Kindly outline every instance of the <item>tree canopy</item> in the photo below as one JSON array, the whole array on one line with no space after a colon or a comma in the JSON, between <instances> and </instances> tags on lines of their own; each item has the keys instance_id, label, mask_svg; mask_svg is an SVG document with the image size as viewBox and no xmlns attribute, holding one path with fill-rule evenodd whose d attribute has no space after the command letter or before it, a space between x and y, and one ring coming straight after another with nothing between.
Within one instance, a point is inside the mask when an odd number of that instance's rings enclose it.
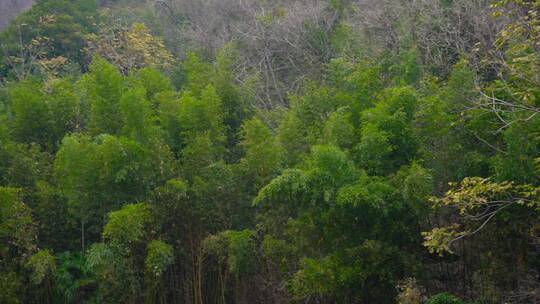
<instances>
[{"instance_id":1,"label":"tree canopy","mask_svg":"<svg viewBox=\"0 0 540 304\"><path fill-rule=\"evenodd\" d=\"M176 0L151 2L135 0L42 0L13 20L0 34L0 303L359 303L437 304L448 303L536 303L540 302L540 1L507 0L399 1L293 0Z\"/></svg>"}]
</instances>

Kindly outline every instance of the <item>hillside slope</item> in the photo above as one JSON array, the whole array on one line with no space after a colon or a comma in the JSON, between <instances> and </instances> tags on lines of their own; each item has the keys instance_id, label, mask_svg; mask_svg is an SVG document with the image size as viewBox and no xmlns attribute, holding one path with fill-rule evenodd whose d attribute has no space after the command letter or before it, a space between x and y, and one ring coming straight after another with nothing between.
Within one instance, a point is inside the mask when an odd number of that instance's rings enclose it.
<instances>
[{"instance_id":1,"label":"hillside slope","mask_svg":"<svg viewBox=\"0 0 540 304\"><path fill-rule=\"evenodd\" d=\"M3 29L9 22L13 18L23 11L30 8L33 4L33 0L2 0L0 3L0 29Z\"/></svg>"}]
</instances>

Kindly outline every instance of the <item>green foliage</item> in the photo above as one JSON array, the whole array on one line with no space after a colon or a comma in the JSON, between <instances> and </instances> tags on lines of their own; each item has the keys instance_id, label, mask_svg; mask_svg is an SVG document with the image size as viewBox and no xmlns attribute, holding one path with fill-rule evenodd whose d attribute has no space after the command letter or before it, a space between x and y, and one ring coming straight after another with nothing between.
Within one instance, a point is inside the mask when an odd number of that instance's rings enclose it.
<instances>
[{"instance_id":1,"label":"green foliage","mask_svg":"<svg viewBox=\"0 0 540 304\"><path fill-rule=\"evenodd\" d=\"M470 172L459 172L465 170L463 154L466 150L462 142L461 134L455 130L455 121L458 119L456 114L453 114L451 108L456 107L460 107L459 104L454 104L448 103L447 99L437 96L432 96L423 99L421 108L417 111L414 124L420 127L414 129L415 140L418 141L418 151L424 161L425 165L432 169L436 179L444 183L455 180ZM472 157L466 158L473 161ZM440 90L437 86L436 91Z\"/></svg>"},{"instance_id":2,"label":"green foliage","mask_svg":"<svg viewBox=\"0 0 540 304\"><path fill-rule=\"evenodd\" d=\"M25 266L32 270L31 280L34 284L38 284L42 283L46 279L51 279L54 277L56 270L56 257L51 254L49 250L41 250L31 256Z\"/></svg>"},{"instance_id":3,"label":"green foliage","mask_svg":"<svg viewBox=\"0 0 540 304\"><path fill-rule=\"evenodd\" d=\"M370 61L363 61L355 64L344 58L337 58L331 60L328 66L328 73L327 80L332 87L339 90L335 96L349 101L351 107L354 107L353 120L356 127L359 122L357 117L360 111L364 110L373 105L373 100L378 93L384 89L382 76L382 70L380 65Z\"/></svg>"},{"instance_id":4,"label":"green foliage","mask_svg":"<svg viewBox=\"0 0 540 304\"><path fill-rule=\"evenodd\" d=\"M393 149L392 145L390 143L388 133L380 130L376 125L371 124L367 124L362 127L361 134L361 141L355 148L355 156L359 165L371 174L381 174L388 172L389 162L390 162L389 157Z\"/></svg>"},{"instance_id":5,"label":"green foliage","mask_svg":"<svg viewBox=\"0 0 540 304\"><path fill-rule=\"evenodd\" d=\"M476 74L470 67L469 62L463 59L454 65L448 78L447 85L443 94L444 97L450 106L450 108L459 110L461 105L465 104L477 95L475 91L475 82Z\"/></svg>"},{"instance_id":6,"label":"green foliage","mask_svg":"<svg viewBox=\"0 0 540 304\"><path fill-rule=\"evenodd\" d=\"M49 142L48 136L51 134L50 117L48 112L48 108L43 95L38 84L30 82L20 83L10 89L9 93L11 101L11 111L14 117L12 131L15 138L27 143L35 142L41 144ZM35 130L41 131L36 134Z\"/></svg>"},{"instance_id":7,"label":"green foliage","mask_svg":"<svg viewBox=\"0 0 540 304\"><path fill-rule=\"evenodd\" d=\"M255 232L247 229L240 231L233 231L229 230L208 238L204 241L203 245L207 252L214 255L226 263L228 271L237 277L241 277L255 273L257 269L258 256L257 251L257 244L255 238Z\"/></svg>"},{"instance_id":8,"label":"green foliage","mask_svg":"<svg viewBox=\"0 0 540 304\"><path fill-rule=\"evenodd\" d=\"M275 178L266 186L260 191L257 197L254 201L254 204L257 205L269 200L279 200L280 191L283 189L287 189L290 194L294 197L298 197L299 191L303 191L305 186L305 179L302 171L297 169L289 169L284 171L281 175Z\"/></svg>"},{"instance_id":9,"label":"green foliage","mask_svg":"<svg viewBox=\"0 0 540 304\"><path fill-rule=\"evenodd\" d=\"M400 166L405 164L413 160L417 152L417 145L412 133L412 122L418 101L414 90L410 87L398 87L385 90L381 95L377 104L372 108L366 110L361 113L362 129L368 128L367 135L375 138L373 140L375 145L381 147L384 155L390 148L391 150L388 156L389 162L386 167L394 170ZM375 156L371 151L368 158L375 158L376 165L380 165L379 156ZM376 128L385 133L377 134ZM374 125L372 127L365 127L370 124ZM385 143L388 140L390 147ZM369 145L365 148L369 151Z\"/></svg>"},{"instance_id":10,"label":"green foliage","mask_svg":"<svg viewBox=\"0 0 540 304\"><path fill-rule=\"evenodd\" d=\"M267 236L264 241L264 250L268 257L292 274L287 281L290 290L295 297L301 299L311 296L321 296L345 301L351 286L364 286L375 292L353 295L366 301L380 294L375 289L393 285L392 269L404 267L391 244L396 242L396 238L411 240L406 225L411 229L413 222L400 223L394 216L405 212L394 196L395 188L382 178L373 178L358 170L344 152L333 146L314 146L309 158L300 166L301 170L287 170L260 191L254 202L263 208L259 221ZM284 258L296 261L301 264L289 263Z\"/></svg>"},{"instance_id":11,"label":"green foliage","mask_svg":"<svg viewBox=\"0 0 540 304\"><path fill-rule=\"evenodd\" d=\"M109 213L107 223L104 227L103 234L103 238L113 243L129 247L130 246L144 240L150 225L151 217L149 206L143 203L142 203L124 205L120 210Z\"/></svg>"},{"instance_id":12,"label":"green foliage","mask_svg":"<svg viewBox=\"0 0 540 304\"><path fill-rule=\"evenodd\" d=\"M486 21L487 3L460 1L376 1L358 10L354 1L262 1L254 7L189 1L153 7L144 1L101 1L99 9L94 0L41 0L0 33L0 212L0 303L305 303L419 303L440 290L454 290L461 297L495 304L520 295L520 302L536 302L535 288L538 265L540 145L538 108L540 97L538 1L495 1L492 8L496 15L505 15L504 21ZM463 303L456 297L439 293L426 303Z\"/></svg>"},{"instance_id":13,"label":"green foliage","mask_svg":"<svg viewBox=\"0 0 540 304\"><path fill-rule=\"evenodd\" d=\"M181 107L179 114L179 120L181 125L183 137L189 140L189 138L202 133L207 132L212 143L219 144L223 139L223 122L220 99L213 87L209 85L201 92L200 98L197 98L188 93L184 93L180 100Z\"/></svg>"},{"instance_id":14,"label":"green foliage","mask_svg":"<svg viewBox=\"0 0 540 304\"><path fill-rule=\"evenodd\" d=\"M17 304L22 303L20 293L23 286L19 276L14 272L3 272L0 278L0 302L8 304Z\"/></svg>"},{"instance_id":15,"label":"green foliage","mask_svg":"<svg viewBox=\"0 0 540 304\"><path fill-rule=\"evenodd\" d=\"M2 40L3 51L0 57L0 72L1 78L14 76L20 79L25 77L27 72L38 72L41 68L45 73L46 69L36 61L60 58L64 58L82 68L85 64L86 57L84 51L86 44L86 35L95 31L95 25L99 18L97 10L98 6L96 0L43 0L33 4L31 9L14 19L6 29L0 33L0 40ZM29 67L31 71L23 71Z\"/></svg>"},{"instance_id":16,"label":"green foliage","mask_svg":"<svg viewBox=\"0 0 540 304\"><path fill-rule=\"evenodd\" d=\"M109 135L103 135L93 138L83 135L73 135L65 138L60 149L57 154L54 165L55 173L62 192L66 197L73 215L84 225L90 240L95 240L99 236L104 217L107 213L118 208L124 203L140 200L149 192L153 184L159 182L165 159L159 159L160 152L151 152L134 141L123 137L119 138Z\"/></svg>"},{"instance_id":17,"label":"green foliage","mask_svg":"<svg viewBox=\"0 0 540 304\"><path fill-rule=\"evenodd\" d=\"M79 99L77 98L74 84L68 79L52 79L43 84L44 88L43 88L48 94L48 104L52 122L53 130L53 140L52 144L59 145L64 136L69 133L78 130L82 121L81 105Z\"/></svg>"},{"instance_id":18,"label":"green foliage","mask_svg":"<svg viewBox=\"0 0 540 304\"><path fill-rule=\"evenodd\" d=\"M346 296L340 294L354 286L358 286L371 289L373 293L363 295L363 300L376 299L386 302L392 301L392 294L382 294L376 290L384 290L391 286L393 282L388 281L395 266L391 260L396 258L396 252L375 241L366 241L362 245L355 248L347 249L344 254L327 256L321 259L303 259L301 268L293 277L290 283L290 288L294 296L301 298L309 296L333 296L336 298L345 300Z\"/></svg>"},{"instance_id":19,"label":"green foliage","mask_svg":"<svg viewBox=\"0 0 540 304\"><path fill-rule=\"evenodd\" d=\"M163 69L169 68L173 61L173 56L165 47L161 37L152 35L150 30L144 23L138 22L134 22L130 25L125 25L118 21L121 25L116 25L111 29L112 24L101 24L98 35L87 35L88 45L87 52L105 58L121 70L123 74L127 74L133 70L147 67Z\"/></svg>"},{"instance_id":20,"label":"green foliage","mask_svg":"<svg viewBox=\"0 0 540 304\"><path fill-rule=\"evenodd\" d=\"M149 156L145 150L133 141L125 138L119 138L109 135L100 136L94 140L86 136L75 135L65 138L55 161L55 168L59 181L63 185L65 193L73 202L82 203L88 202L84 197L92 193L100 198L100 194L94 192L102 187L109 197L100 203L116 201L133 197L144 191L145 181L149 176L145 176L143 172L149 169ZM116 197L112 194L116 192Z\"/></svg>"},{"instance_id":21,"label":"green foliage","mask_svg":"<svg viewBox=\"0 0 540 304\"><path fill-rule=\"evenodd\" d=\"M139 70L133 71L132 77L134 82L145 89L147 99L152 101L156 100L158 94L165 92L173 91L173 86L170 79L166 76L161 73L157 70L152 68L144 68Z\"/></svg>"},{"instance_id":22,"label":"green foliage","mask_svg":"<svg viewBox=\"0 0 540 304\"><path fill-rule=\"evenodd\" d=\"M124 84L121 73L112 65L103 59L98 57L94 57L87 73L81 79L79 85L83 95L83 100L90 108L88 127L92 134L97 135L103 133L114 134L118 134L120 130L122 120L120 114L119 104L124 88Z\"/></svg>"},{"instance_id":23,"label":"green foliage","mask_svg":"<svg viewBox=\"0 0 540 304\"><path fill-rule=\"evenodd\" d=\"M507 155L499 155L495 159L495 166L496 176L498 180L503 181L507 180L522 183L536 183L540 175L536 168L535 160L540 150L540 146L538 142L540 126L540 119L534 119L524 125L518 122L504 131L503 139L506 146Z\"/></svg>"},{"instance_id":24,"label":"green foliage","mask_svg":"<svg viewBox=\"0 0 540 304\"><path fill-rule=\"evenodd\" d=\"M176 93L172 91L160 92L154 97L158 104L157 115L159 124L164 134L164 139L165 141L173 152L178 153L182 145L182 141L181 134L182 130L179 115L181 107L181 104Z\"/></svg>"},{"instance_id":25,"label":"green foliage","mask_svg":"<svg viewBox=\"0 0 540 304\"><path fill-rule=\"evenodd\" d=\"M21 82L9 87L8 92L10 103L10 111L13 116L12 127L11 131L14 139L21 143L35 143L39 144L50 151L55 149L59 144L64 135L76 128L79 105L72 85L68 80L57 79L42 83L30 80Z\"/></svg>"},{"instance_id":26,"label":"green foliage","mask_svg":"<svg viewBox=\"0 0 540 304\"><path fill-rule=\"evenodd\" d=\"M425 208L427 205L425 203L433 192L434 188L433 181L433 177L430 171L426 169L417 163L413 163L411 166L403 167L397 172L396 177L397 182L401 188L401 191L404 201L416 207L420 210Z\"/></svg>"},{"instance_id":27,"label":"green foliage","mask_svg":"<svg viewBox=\"0 0 540 304\"><path fill-rule=\"evenodd\" d=\"M147 251L147 256L145 262L146 271L156 278L161 277L168 267L172 265L174 262L173 248L168 244L162 241L157 240L153 240L148 244Z\"/></svg>"},{"instance_id":28,"label":"green foliage","mask_svg":"<svg viewBox=\"0 0 540 304\"><path fill-rule=\"evenodd\" d=\"M308 176L315 183L323 188L319 188L324 191L327 189L337 188L346 184L354 180L357 176L357 170L344 152L333 146L316 146L312 148L312 153L306 164L309 168L307 172Z\"/></svg>"},{"instance_id":29,"label":"green foliage","mask_svg":"<svg viewBox=\"0 0 540 304\"><path fill-rule=\"evenodd\" d=\"M422 76L422 65L419 56L419 52L413 48L400 52L397 62L393 64L390 68L390 72L394 78L395 85L414 85L418 83Z\"/></svg>"},{"instance_id":30,"label":"green foliage","mask_svg":"<svg viewBox=\"0 0 540 304\"><path fill-rule=\"evenodd\" d=\"M290 244L283 240L274 238L271 234L267 234L264 238L262 245L262 249L265 257L270 260L275 262L279 267L280 271L284 272L288 269L291 269L295 259L295 248L294 244Z\"/></svg>"},{"instance_id":31,"label":"green foliage","mask_svg":"<svg viewBox=\"0 0 540 304\"><path fill-rule=\"evenodd\" d=\"M343 149L351 148L356 141L355 138L355 131L354 127L350 121L350 113L345 110L347 109L341 108L335 112L330 115L326 122L324 127L323 136L325 143L334 145L339 147Z\"/></svg>"},{"instance_id":32,"label":"green foliage","mask_svg":"<svg viewBox=\"0 0 540 304\"><path fill-rule=\"evenodd\" d=\"M153 121L152 110L150 102L146 97L146 91L142 88L133 88L124 94L123 94L119 102L119 107L123 120L122 133L127 136L141 143L148 143L155 131L153 127Z\"/></svg>"},{"instance_id":33,"label":"green foliage","mask_svg":"<svg viewBox=\"0 0 540 304\"><path fill-rule=\"evenodd\" d=\"M331 294L338 288L337 283L338 270L334 263L337 262L327 258L321 261L317 261L312 259L306 259L302 261L302 270L296 273L291 285L294 294L301 298L306 297L312 294Z\"/></svg>"},{"instance_id":34,"label":"green foliage","mask_svg":"<svg viewBox=\"0 0 540 304\"><path fill-rule=\"evenodd\" d=\"M46 178L51 173L51 156L45 152L41 151L40 147L34 144L30 145L21 144L6 140L3 140L0 149L0 180L3 185L8 185L20 187L31 187L35 185L38 180Z\"/></svg>"},{"instance_id":35,"label":"green foliage","mask_svg":"<svg viewBox=\"0 0 540 304\"><path fill-rule=\"evenodd\" d=\"M23 285L24 279L19 269L25 266L25 263L31 263L37 259L32 256L36 250L36 226L32 218L31 209L25 204L21 200L22 195L20 189L4 187L0 187L0 252L1 256L0 271L0 301L7 303L23 303L24 297L24 293L21 289Z\"/></svg>"},{"instance_id":36,"label":"green foliage","mask_svg":"<svg viewBox=\"0 0 540 304\"><path fill-rule=\"evenodd\" d=\"M254 240L254 231L248 230L244 230L242 231L231 231L225 232L228 239L228 259L227 261L230 272L238 276L252 273L256 270L257 264L256 244Z\"/></svg>"},{"instance_id":37,"label":"green foliage","mask_svg":"<svg viewBox=\"0 0 540 304\"><path fill-rule=\"evenodd\" d=\"M416 304L423 303L426 298L424 294L426 289L419 285L416 279L412 278L407 278L398 284L397 289L398 287L399 293L395 301L399 304Z\"/></svg>"},{"instance_id":38,"label":"green foliage","mask_svg":"<svg viewBox=\"0 0 540 304\"><path fill-rule=\"evenodd\" d=\"M240 56L237 51L236 46L231 44L225 46L216 56L216 65L212 81L214 87L222 102L223 118L224 123L228 126L228 144L231 148L233 144L237 144L237 134L244 120L248 118L251 111L247 103L252 97L253 93L248 92L254 89L248 84L238 85L233 73L234 65Z\"/></svg>"},{"instance_id":39,"label":"green foliage","mask_svg":"<svg viewBox=\"0 0 540 304\"><path fill-rule=\"evenodd\" d=\"M73 301L78 296L80 296L82 290L92 285L94 281L91 277L90 269L84 256L77 253L73 254L69 252L64 252L58 256L58 261L55 280L56 292L55 298L59 301L68 302Z\"/></svg>"},{"instance_id":40,"label":"green foliage","mask_svg":"<svg viewBox=\"0 0 540 304\"><path fill-rule=\"evenodd\" d=\"M242 158L241 163L243 170L250 173L250 178L258 186L264 185L281 170L282 165L283 153L281 146L275 137L264 123L257 118L253 118L244 122L242 126L241 143L245 150L245 156Z\"/></svg>"},{"instance_id":41,"label":"green foliage","mask_svg":"<svg viewBox=\"0 0 540 304\"><path fill-rule=\"evenodd\" d=\"M200 134L194 135L189 140L188 144L182 151L182 167L184 172L186 176L191 178L195 172L196 168L205 168L211 165L215 161L219 158L219 154L216 150L216 148L210 138L209 133L204 133Z\"/></svg>"},{"instance_id":42,"label":"green foliage","mask_svg":"<svg viewBox=\"0 0 540 304\"><path fill-rule=\"evenodd\" d=\"M191 91L197 97L205 88L209 84L208 80L212 78L213 71L211 65L207 63L202 61L195 53L192 52L187 55L187 57L182 66L183 68L185 80L185 86L186 90Z\"/></svg>"},{"instance_id":43,"label":"green foliage","mask_svg":"<svg viewBox=\"0 0 540 304\"><path fill-rule=\"evenodd\" d=\"M98 290L95 296L95 302L131 302L136 298L139 290L138 281L134 274L134 270L130 266L129 260L125 258L122 251L113 246L102 243L95 243L90 248L86 256L88 267L97 278L98 283Z\"/></svg>"},{"instance_id":44,"label":"green foliage","mask_svg":"<svg viewBox=\"0 0 540 304\"><path fill-rule=\"evenodd\" d=\"M35 249L36 228L32 218L31 211L29 207L21 201L21 194L20 189L4 187L0 187L0 238L2 241L0 247L1 251L7 253L6 258L14 258L14 260L23 259L27 258ZM13 256L10 256L9 251L12 250Z\"/></svg>"},{"instance_id":45,"label":"green foliage","mask_svg":"<svg viewBox=\"0 0 540 304\"><path fill-rule=\"evenodd\" d=\"M450 184L454 187L448 191L444 197L432 199L436 206L452 206L458 209L460 215L466 220L465 223L471 225L469 229L461 229L460 225L456 223L447 227L435 228L432 231L423 233L425 240L424 244L431 252L435 252L441 255L445 252L452 252L451 245L460 239L480 232L490 221L494 217L500 214L504 214L503 210L510 207L516 207L519 209L525 209L525 213L537 214L540 210L540 189L538 186L526 184L518 184L508 181L498 183L486 178L475 177L471 178L465 178L460 184ZM531 222L527 221L522 223L530 227L536 225L533 219Z\"/></svg>"},{"instance_id":46,"label":"green foliage","mask_svg":"<svg viewBox=\"0 0 540 304\"><path fill-rule=\"evenodd\" d=\"M494 13L495 17L499 18L507 15L512 17L512 21L506 24L505 26L498 34L496 45L498 50L505 54L505 58L497 62L504 64L505 68L501 70L502 86L513 102L520 105L538 107L539 95L538 87L539 87L538 71L539 67L538 60L539 56L536 46L540 40L540 25L538 21L536 9L539 7L537 1L503 0L493 2ZM535 110L530 108L526 107L530 110Z\"/></svg>"},{"instance_id":47,"label":"green foliage","mask_svg":"<svg viewBox=\"0 0 540 304\"><path fill-rule=\"evenodd\" d=\"M282 147L284 148L286 156L286 162L288 166L294 166L300 161L303 155L309 151L309 140L307 137L307 129L302 127L302 122L292 111L285 113L278 130L278 138Z\"/></svg>"},{"instance_id":48,"label":"green foliage","mask_svg":"<svg viewBox=\"0 0 540 304\"><path fill-rule=\"evenodd\" d=\"M428 299L427 304L464 304L465 302L458 298L448 293L440 293L436 295L435 295Z\"/></svg>"},{"instance_id":49,"label":"green foliage","mask_svg":"<svg viewBox=\"0 0 540 304\"><path fill-rule=\"evenodd\" d=\"M308 83L305 94L302 96L293 96L291 103L291 110L297 118L301 124L301 128L305 128L310 143L315 143L317 138L321 135L324 123L329 115L343 105L338 102L342 101L334 98L332 90L328 87L322 86L318 86L314 83Z\"/></svg>"}]
</instances>

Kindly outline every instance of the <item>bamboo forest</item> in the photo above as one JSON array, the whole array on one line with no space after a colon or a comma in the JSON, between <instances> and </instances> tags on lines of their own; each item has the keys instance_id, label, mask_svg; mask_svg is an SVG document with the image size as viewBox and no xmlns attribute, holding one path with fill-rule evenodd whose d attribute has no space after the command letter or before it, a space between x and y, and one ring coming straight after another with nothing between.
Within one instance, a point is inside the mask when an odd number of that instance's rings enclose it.
<instances>
[{"instance_id":1,"label":"bamboo forest","mask_svg":"<svg viewBox=\"0 0 540 304\"><path fill-rule=\"evenodd\" d=\"M540 304L540 0L0 0L0 297L0 303L312 304Z\"/></svg>"}]
</instances>

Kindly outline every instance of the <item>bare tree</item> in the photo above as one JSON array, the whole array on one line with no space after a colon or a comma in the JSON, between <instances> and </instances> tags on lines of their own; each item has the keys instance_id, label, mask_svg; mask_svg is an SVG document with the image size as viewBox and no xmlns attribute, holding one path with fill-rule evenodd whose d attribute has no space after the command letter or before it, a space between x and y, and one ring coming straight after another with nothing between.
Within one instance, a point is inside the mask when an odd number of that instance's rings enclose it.
<instances>
[{"instance_id":1,"label":"bare tree","mask_svg":"<svg viewBox=\"0 0 540 304\"><path fill-rule=\"evenodd\" d=\"M486 52L492 48L496 38L496 34L502 26L501 20L495 20L490 16L490 0L462 0L450 1L428 0L397 1L387 0L356 0L348 20L356 30L362 33L365 41L370 41L374 51L389 50L398 51L405 47L415 46L418 50L424 65L438 69L443 76L449 72L452 65L456 63L461 54L469 53L473 50Z\"/></svg>"},{"instance_id":2,"label":"bare tree","mask_svg":"<svg viewBox=\"0 0 540 304\"><path fill-rule=\"evenodd\" d=\"M328 45L327 37L337 23L338 13L330 7L327 1L318 0L312 1L301 0L289 1L225 0L194 1L190 0L161 0L155 4L162 17L169 26L163 27L173 50L181 56L187 50L200 49L211 57L227 44L232 42L242 48L242 56L237 63L236 67L238 78L241 82L249 76L258 75L260 82L259 99L263 107L272 107L279 104L287 104L287 93L298 89L303 80L320 74L324 63L331 59L331 51Z\"/></svg>"}]
</instances>

